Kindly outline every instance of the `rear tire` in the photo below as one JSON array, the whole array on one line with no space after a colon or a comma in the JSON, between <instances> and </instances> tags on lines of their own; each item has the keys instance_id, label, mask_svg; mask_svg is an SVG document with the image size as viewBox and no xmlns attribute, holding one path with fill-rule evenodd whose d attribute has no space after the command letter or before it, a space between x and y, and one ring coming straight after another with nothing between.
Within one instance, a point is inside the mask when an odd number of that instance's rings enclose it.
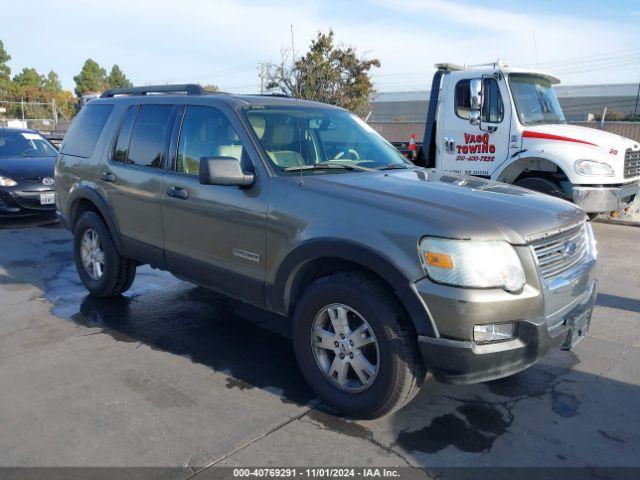
<instances>
[{"instance_id":1,"label":"rear tire","mask_svg":"<svg viewBox=\"0 0 640 480\"><path fill-rule=\"evenodd\" d=\"M134 281L136 272L136 262L120 255L116 249L111 234L101 218L95 212L84 212L78 220L74 229L74 259L78 273L83 284L91 294L101 297L106 297L118 295L128 290Z\"/></svg>"},{"instance_id":2,"label":"rear tire","mask_svg":"<svg viewBox=\"0 0 640 480\"><path fill-rule=\"evenodd\" d=\"M417 335L398 302L385 286L369 275L358 272L344 272L324 277L314 282L306 291L296 306L293 318L293 339L296 356L305 379L321 399L334 408L354 418L377 418L399 409L410 401L416 394L425 377L425 370L417 344ZM347 362L346 374L340 375L340 369L343 362ZM341 319L347 319L346 328L334 328L334 324L345 325Z\"/></svg>"}]
</instances>

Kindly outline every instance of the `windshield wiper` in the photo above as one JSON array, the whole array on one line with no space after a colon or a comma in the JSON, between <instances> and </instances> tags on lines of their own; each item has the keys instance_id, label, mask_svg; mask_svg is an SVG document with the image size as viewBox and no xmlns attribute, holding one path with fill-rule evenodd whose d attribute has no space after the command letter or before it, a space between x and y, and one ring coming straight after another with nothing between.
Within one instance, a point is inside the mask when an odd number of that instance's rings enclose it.
<instances>
[{"instance_id":1,"label":"windshield wiper","mask_svg":"<svg viewBox=\"0 0 640 480\"><path fill-rule=\"evenodd\" d=\"M355 164L321 162L316 164L295 166L283 168L285 172L290 172L312 170L328 170L335 169L339 170L375 172L376 170L366 167Z\"/></svg>"},{"instance_id":2,"label":"windshield wiper","mask_svg":"<svg viewBox=\"0 0 640 480\"><path fill-rule=\"evenodd\" d=\"M380 167L376 168L376 170L385 170L404 169L408 169L411 167L410 166L403 164L390 164Z\"/></svg>"}]
</instances>

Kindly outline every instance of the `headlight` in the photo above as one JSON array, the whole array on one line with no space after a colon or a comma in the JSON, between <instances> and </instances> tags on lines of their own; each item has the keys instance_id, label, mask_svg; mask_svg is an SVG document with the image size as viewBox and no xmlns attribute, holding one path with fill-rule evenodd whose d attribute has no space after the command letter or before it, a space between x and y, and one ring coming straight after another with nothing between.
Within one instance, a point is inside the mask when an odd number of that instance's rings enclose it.
<instances>
[{"instance_id":1,"label":"headlight","mask_svg":"<svg viewBox=\"0 0 640 480\"><path fill-rule=\"evenodd\" d=\"M478 241L456 240L428 237L424 237L419 244L419 251L423 267L428 276L436 282L463 287L488 288L497 287L512 292L516 292L522 289L525 284L525 275L519 258L513 246L504 241Z\"/></svg>"},{"instance_id":2,"label":"headlight","mask_svg":"<svg viewBox=\"0 0 640 480\"><path fill-rule=\"evenodd\" d=\"M16 183L13 179L6 177L0 176L0 186L12 187L18 184Z\"/></svg>"},{"instance_id":3,"label":"headlight","mask_svg":"<svg viewBox=\"0 0 640 480\"><path fill-rule=\"evenodd\" d=\"M574 166L576 171L579 175L592 176L613 176L614 174L612 167L608 164L590 160L582 159L584 160L577 160Z\"/></svg>"}]
</instances>

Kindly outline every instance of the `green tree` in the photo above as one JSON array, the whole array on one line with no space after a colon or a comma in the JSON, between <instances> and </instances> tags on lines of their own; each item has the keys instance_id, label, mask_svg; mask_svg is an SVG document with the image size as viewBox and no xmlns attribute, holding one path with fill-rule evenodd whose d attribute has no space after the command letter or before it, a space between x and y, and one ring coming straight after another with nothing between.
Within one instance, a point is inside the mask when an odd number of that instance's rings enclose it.
<instances>
[{"instance_id":1,"label":"green tree","mask_svg":"<svg viewBox=\"0 0 640 480\"><path fill-rule=\"evenodd\" d=\"M58 92L62 90L62 86L59 77L56 72L50 71L44 79L43 82L43 87L47 92L54 93Z\"/></svg>"},{"instance_id":2,"label":"green tree","mask_svg":"<svg viewBox=\"0 0 640 480\"><path fill-rule=\"evenodd\" d=\"M106 83L109 88L124 88L133 86L131 82L125 75L117 64L114 64L107 78L106 79Z\"/></svg>"},{"instance_id":3,"label":"green tree","mask_svg":"<svg viewBox=\"0 0 640 480\"><path fill-rule=\"evenodd\" d=\"M41 89L44 85L44 77L38 73L36 69L32 68L28 68L24 67L22 71L14 76L13 80L14 84L18 87L37 89Z\"/></svg>"},{"instance_id":4,"label":"green tree","mask_svg":"<svg viewBox=\"0 0 640 480\"><path fill-rule=\"evenodd\" d=\"M206 84L201 87L208 92L218 92L219 90L218 86L213 84Z\"/></svg>"},{"instance_id":5,"label":"green tree","mask_svg":"<svg viewBox=\"0 0 640 480\"><path fill-rule=\"evenodd\" d=\"M299 98L319 101L340 106L361 115L365 113L374 88L369 72L374 67L381 67L378 59L366 59L359 57L355 49L335 44L334 32L330 30L327 34L319 32L311 44L307 53L295 61L292 67L288 66L287 55L283 54L282 62L278 65L267 65L266 87L268 91L279 92Z\"/></svg>"},{"instance_id":6,"label":"green tree","mask_svg":"<svg viewBox=\"0 0 640 480\"><path fill-rule=\"evenodd\" d=\"M11 70L7 63L11 58L4 48L4 43L0 40L0 95L5 95L8 88L9 87Z\"/></svg>"},{"instance_id":7,"label":"green tree","mask_svg":"<svg viewBox=\"0 0 640 480\"><path fill-rule=\"evenodd\" d=\"M86 93L91 92L99 92L105 89L107 81L106 71L98 63L91 59L87 59L84 64L81 71L78 75L74 76L74 80L76 84L75 91L76 95L80 97Z\"/></svg>"}]
</instances>

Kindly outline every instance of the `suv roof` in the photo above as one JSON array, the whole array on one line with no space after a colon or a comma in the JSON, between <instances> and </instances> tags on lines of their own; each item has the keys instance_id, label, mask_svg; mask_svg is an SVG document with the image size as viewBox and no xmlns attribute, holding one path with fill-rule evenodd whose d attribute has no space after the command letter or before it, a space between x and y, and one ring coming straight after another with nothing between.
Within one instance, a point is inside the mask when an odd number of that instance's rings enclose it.
<instances>
[{"instance_id":1,"label":"suv roof","mask_svg":"<svg viewBox=\"0 0 640 480\"><path fill-rule=\"evenodd\" d=\"M127 100L137 103L144 103L156 101L160 98L181 103L186 103L196 98L201 99L214 99L219 100L234 107L239 107L252 105L265 106L275 106L302 105L312 107L317 107L341 109L342 108L319 102L299 99L280 94L233 94L222 92L210 92L203 89L199 84L181 84L177 85L147 86L126 88L110 89L101 94L99 98L90 102L109 103L115 100L120 102Z\"/></svg>"}]
</instances>

